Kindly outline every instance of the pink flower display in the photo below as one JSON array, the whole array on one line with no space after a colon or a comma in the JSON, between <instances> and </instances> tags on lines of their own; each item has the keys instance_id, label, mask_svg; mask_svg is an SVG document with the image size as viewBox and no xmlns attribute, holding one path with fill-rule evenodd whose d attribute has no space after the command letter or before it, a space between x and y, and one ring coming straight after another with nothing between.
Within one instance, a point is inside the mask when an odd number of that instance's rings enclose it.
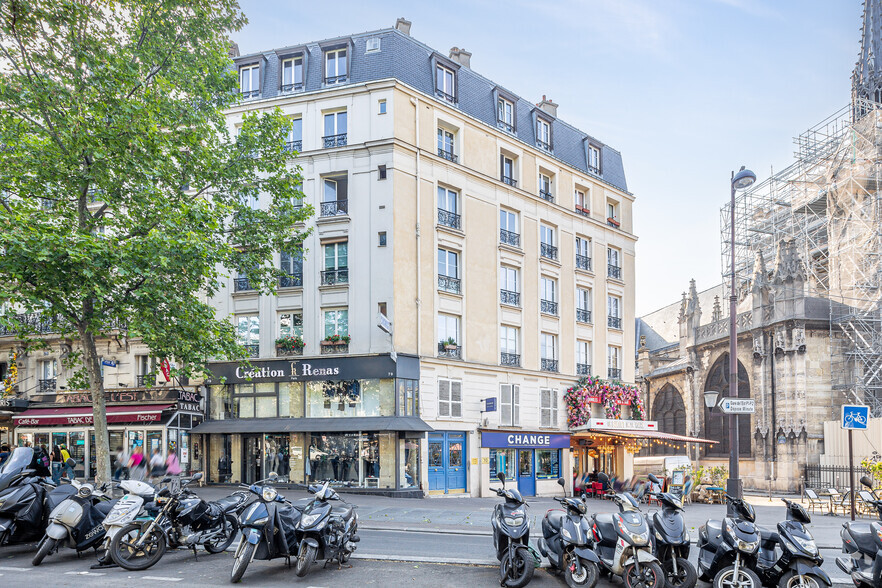
<instances>
[{"instance_id":1,"label":"pink flower display","mask_svg":"<svg viewBox=\"0 0 882 588\"><path fill-rule=\"evenodd\" d=\"M606 418L615 419L621 418L621 406L630 405L632 409L632 419L637 420L645 420L645 412L639 387L626 385L616 381L607 381L591 376L585 376L580 379L576 385L568 389L564 396L567 413L568 425L571 429L587 425L591 415L591 404L599 402L603 405Z\"/></svg>"}]
</instances>

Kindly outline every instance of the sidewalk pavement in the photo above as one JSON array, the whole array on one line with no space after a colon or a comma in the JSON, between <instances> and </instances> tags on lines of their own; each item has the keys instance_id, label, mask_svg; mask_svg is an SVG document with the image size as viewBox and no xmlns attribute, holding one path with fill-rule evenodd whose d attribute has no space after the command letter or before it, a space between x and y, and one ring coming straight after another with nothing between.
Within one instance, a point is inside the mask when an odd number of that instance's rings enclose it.
<instances>
[{"instance_id":1,"label":"sidewalk pavement","mask_svg":"<svg viewBox=\"0 0 882 588\"><path fill-rule=\"evenodd\" d=\"M471 535L492 535L490 520L494 506L499 502L500 498L438 497L419 499L405 499L381 496L342 493L340 498L358 506L360 526L367 529L381 529ZM837 549L841 548L840 530L849 517L812 513L812 523L807 525L820 549ZM786 517L786 508L779 498L752 495L745 498L755 507L757 524L763 527L772 528ZM693 542L697 541L698 529L708 518L720 519L725 516L726 506L719 504L691 504L685 506L685 519ZM529 515L533 520L534 529L538 527L547 510L561 506L551 497L528 498ZM194 490L207 500L216 500L236 490L236 486L208 486ZM617 511L616 505L608 500L588 499L588 513ZM309 493L303 490L288 490L280 488L280 493L290 500L310 497ZM644 513L651 513L659 509L656 505L640 505ZM787 499L799 500L794 494Z\"/></svg>"}]
</instances>

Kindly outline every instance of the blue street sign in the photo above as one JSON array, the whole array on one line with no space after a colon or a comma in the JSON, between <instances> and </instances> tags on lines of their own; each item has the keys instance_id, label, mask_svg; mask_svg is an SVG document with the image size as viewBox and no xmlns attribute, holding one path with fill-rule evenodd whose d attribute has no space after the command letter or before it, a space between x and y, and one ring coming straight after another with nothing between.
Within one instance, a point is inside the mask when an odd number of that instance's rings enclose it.
<instances>
[{"instance_id":1,"label":"blue street sign","mask_svg":"<svg viewBox=\"0 0 882 588\"><path fill-rule=\"evenodd\" d=\"M869 406L857 405L843 405L842 409L841 428L845 429L866 430L868 427L869 413Z\"/></svg>"},{"instance_id":2,"label":"blue street sign","mask_svg":"<svg viewBox=\"0 0 882 588\"><path fill-rule=\"evenodd\" d=\"M497 409L496 402L497 404L497 400L495 397L491 397L484 400L485 404L485 408L484 412L495 412Z\"/></svg>"},{"instance_id":3,"label":"blue street sign","mask_svg":"<svg viewBox=\"0 0 882 588\"><path fill-rule=\"evenodd\" d=\"M116 360L112 360L102 359L102 365L108 367L117 367L117 362Z\"/></svg>"}]
</instances>

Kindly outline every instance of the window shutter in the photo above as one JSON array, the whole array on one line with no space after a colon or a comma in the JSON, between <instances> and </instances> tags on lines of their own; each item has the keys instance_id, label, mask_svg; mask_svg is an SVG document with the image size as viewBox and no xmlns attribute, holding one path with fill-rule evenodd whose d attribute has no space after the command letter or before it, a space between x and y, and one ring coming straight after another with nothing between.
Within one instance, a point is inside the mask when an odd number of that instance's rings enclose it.
<instances>
[{"instance_id":1,"label":"window shutter","mask_svg":"<svg viewBox=\"0 0 882 588\"><path fill-rule=\"evenodd\" d=\"M558 399L557 390L550 390L551 402L551 421L550 426L558 427Z\"/></svg>"},{"instance_id":2,"label":"window shutter","mask_svg":"<svg viewBox=\"0 0 882 588\"><path fill-rule=\"evenodd\" d=\"M500 420L502 425L512 425L511 393L511 385L507 384L502 384L500 390Z\"/></svg>"},{"instance_id":3,"label":"window shutter","mask_svg":"<svg viewBox=\"0 0 882 588\"><path fill-rule=\"evenodd\" d=\"M450 407L451 417L462 417L462 381L452 381L450 384L450 397L451 403Z\"/></svg>"},{"instance_id":4,"label":"window shutter","mask_svg":"<svg viewBox=\"0 0 882 588\"><path fill-rule=\"evenodd\" d=\"M512 385L512 405L513 421L513 425L520 425L519 413L520 404L519 385Z\"/></svg>"},{"instance_id":5,"label":"window shutter","mask_svg":"<svg viewBox=\"0 0 882 588\"><path fill-rule=\"evenodd\" d=\"M550 408L549 389L540 389L540 426L545 427L551 426L550 419L550 413L549 406Z\"/></svg>"},{"instance_id":6,"label":"window shutter","mask_svg":"<svg viewBox=\"0 0 882 588\"><path fill-rule=\"evenodd\" d=\"M438 380L439 413L439 416L450 416L450 380Z\"/></svg>"}]
</instances>

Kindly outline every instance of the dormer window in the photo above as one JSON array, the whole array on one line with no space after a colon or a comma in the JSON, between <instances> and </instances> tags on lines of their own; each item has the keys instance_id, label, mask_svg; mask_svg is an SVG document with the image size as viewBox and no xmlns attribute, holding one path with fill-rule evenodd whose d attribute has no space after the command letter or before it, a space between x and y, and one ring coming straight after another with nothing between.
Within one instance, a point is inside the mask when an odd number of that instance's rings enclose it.
<instances>
[{"instance_id":1,"label":"dormer window","mask_svg":"<svg viewBox=\"0 0 882 588\"><path fill-rule=\"evenodd\" d=\"M240 79L240 90L242 97L246 99L251 98L256 98L260 96L260 69L259 65L255 64L241 67L239 71Z\"/></svg>"},{"instance_id":2,"label":"dormer window","mask_svg":"<svg viewBox=\"0 0 882 588\"><path fill-rule=\"evenodd\" d=\"M500 128L508 132L513 133L514 131L514 104L510 101L504 98L500 97L497 103L497 123Z\"/></svg>"},{"instance_id":3,"label":"dormer window","mask_svg":"<svg viewBox=\"0 0 882 588\"><path fill-rule=\"evenodd\" d=\"M347 51L344 47L340 49L330 50L325 52L325 84L330 85L344 83L347 81L348 72L347 65Z\"/></svg>"},{"instance_id":4,"label":"dormer window","mask_svg":"<svg viewBox=\"0 0 882 588\"><path fill-rule=\"evenodd\" d=\"M436 95L452 103L456 103L455 88L455 74L452 70L440 65L436 65Z\"/></svg>"},{"instance_id":5,"label":"dormer window","mask_svg":"<svg viewBox=\"0 0 882 588\"><path fill-rule=\"evenodd\" d=\"M551 127L548 122L540 118L541 119L537 119L537 147L546 151L551 151Z\"/></svg>"},{"instance_id":6,"label":"dormer window","mask_svg":"<svg viewBox=\"0 0 882 588\"><path fill-rule=\"evenodd\" d=\"M601 172L601 165L600 150L596 147L592 145L589 145L588 150L588 168L591 172L599 175Z\"/></svg>"},{"instance_id":7,"label":"dormer window","mask_svg":"<svg viewBox=\"0 0 882 588\"><path fill-rule=\"evenodd\" d=\"M282 92L295 91L303 90L303 56L299 56L283 60L281 66L281 84L280 88Z\"/></svg>"}]
</instances>

